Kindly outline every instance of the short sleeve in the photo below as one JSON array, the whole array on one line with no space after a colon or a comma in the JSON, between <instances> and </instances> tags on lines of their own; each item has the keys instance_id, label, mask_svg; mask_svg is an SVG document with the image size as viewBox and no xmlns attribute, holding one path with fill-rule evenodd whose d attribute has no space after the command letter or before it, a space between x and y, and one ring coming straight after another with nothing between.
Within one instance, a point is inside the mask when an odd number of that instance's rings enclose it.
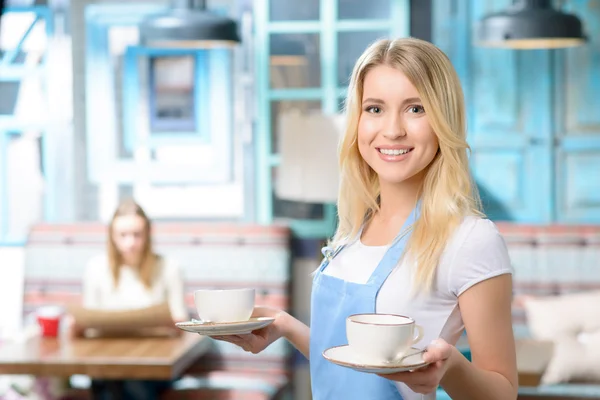
<instances>
[{"instance_id":1,"label":"short sleeve","mask_svg":"<svg viewBox=\"0 0 600 400\"><path fill-rule=\"evenodd\" d=\"M513 272L507 247L503 238L491 220L477 218L457 250L451 266L449 277L449 288L451 293L458 297L468 289L476 284L488 279L505 274L512 274Z\"/></svg>"}]
</instances>

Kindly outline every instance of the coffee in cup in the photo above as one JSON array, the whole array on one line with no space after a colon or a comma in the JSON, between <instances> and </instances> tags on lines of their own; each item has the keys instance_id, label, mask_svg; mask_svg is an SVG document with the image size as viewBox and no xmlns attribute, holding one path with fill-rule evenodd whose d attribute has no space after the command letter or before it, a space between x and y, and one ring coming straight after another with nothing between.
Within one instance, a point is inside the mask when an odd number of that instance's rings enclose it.
<instances>
[{"instance_id":1,"label":"coffee in cup","mask_svg":"<svg viewBox=\"0 0 600 400\"><path fill-rule=\"evenodd\" d=\"M243 288L245 289L208 289L198 290L194 292L194 300L199 319L204 322L222 323L227 322L238 322L250 320L255 304L255 289Z\"/></svg>"},{"instance_id":2,"label":"coffee in cup","mask_svg":"<svg viewBox=\"0 0 600 400\"><path fill-rule=\"evenodd\" d=\"M369 313L349 316L346 321L347 338L348 344L360 363L371 365L378 365L393 362L402 358L410 350L413 345L423 338L423 330L421 326L417 325L413 319L405 316L390 314L381 314Z\"/></svg>"}]
</instances>

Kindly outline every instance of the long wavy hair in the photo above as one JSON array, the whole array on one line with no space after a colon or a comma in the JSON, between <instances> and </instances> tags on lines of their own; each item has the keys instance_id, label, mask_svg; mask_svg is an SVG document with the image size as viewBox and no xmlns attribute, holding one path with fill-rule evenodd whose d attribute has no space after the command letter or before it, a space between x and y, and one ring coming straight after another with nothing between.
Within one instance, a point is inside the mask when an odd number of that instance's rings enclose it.
<instances>
[{"instance_id":1,"label":"long wavy hair","mask_svg":"<svg viewBox=\"0 0 600 400\"><path fill-rule=\"evenodd\" d=\"M162 260L160 256L154 253L153 249L151 233L151 222L140 205L133 200L129 199L122 202L115 211L108 227L108 235L107 248L109 264L115 287L119 284L118 283L120 269L123 264L123 258L116 246L113 235L114 223L117 218L123 216L137 216L142 218L145 222L144 231L144 245L139 265L137 265L140 279L146 288L151 289L158 265Z\"/></svg>"},{"instance_id":2,"label":"long wavy hair","mask_svg":"<svg viewBox=\"0 0 600 400\"><path fill-rule=\"evenodd\" d=\"M416 264L415 282L418 287L427 289L431 287L441 255L450 236L466 215L483 215L477 190L470 173L467 153L470 149L466 141L466 120L463 93L459 79L450 61L444 53L431 43L413 38L379 40L368 47L358 60L353 70L346 100L346 129L339 148L340 184L337 207L339 218L336 232L329 245L335 247L355 238L363 224L368 222L379 210L380 187L377 174L360 155L357 139L365 75L376 66L385 65L401 71L417 89L423 104L429 122L439 141L439 151L426 170L419 196L421 214L412 227L412 233L407 246L407 253Z\"/></svg>"}]
</instances>

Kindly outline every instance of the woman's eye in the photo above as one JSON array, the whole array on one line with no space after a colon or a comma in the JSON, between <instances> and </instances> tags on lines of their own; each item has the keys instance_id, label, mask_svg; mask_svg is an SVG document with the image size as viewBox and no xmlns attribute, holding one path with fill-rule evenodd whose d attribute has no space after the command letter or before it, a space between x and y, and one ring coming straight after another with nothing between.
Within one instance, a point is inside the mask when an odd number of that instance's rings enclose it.
<instances>
[{"instance_id":1,"label":"woman's eye","mask_svg":"<svg viewBox=\"0 0 600 400\"><path fill-rule=\"evenodd\" d=\"M411 106L409 109L410 112L413 113L423 113L424 111L424 110L423 106Z\"/></svg>"},{"instance_id":2,"label":"woman's eye","mask_svg":"<svg viewBox=\"0 0 600 400\"><path fill-rule=\"evenodd\" d=\"M366 108L367 112L373 113L377 114L381 112L381 108L376 106L370 106Z\"/></svg>"}]
</instances>

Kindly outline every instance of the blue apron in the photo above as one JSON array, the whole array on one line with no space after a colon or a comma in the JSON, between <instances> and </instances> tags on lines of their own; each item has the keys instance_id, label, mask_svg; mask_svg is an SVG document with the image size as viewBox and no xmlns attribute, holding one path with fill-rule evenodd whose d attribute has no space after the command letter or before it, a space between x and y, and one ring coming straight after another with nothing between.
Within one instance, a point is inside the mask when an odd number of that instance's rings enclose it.
<instances>
[{"instance_id":1,"label":"blue apron","mask_svg":"<svg viewBox=\"0 0 600 400\"><path fill-rule=\"evenodd\" d=\"M410 215L396 238L385 254L366 284L351 283L323 273L329 262L343 249L342 245L332 253L324 249L325 258L316 273L313 282L311 302L310 367L313 400L403 400L394 382L374 374L360 372L333 364L322 357L322 352L330 347L347 344L346 331L346 318L352 314L363 313L374 313L377 295L383 283L399 263L410 235L407 233L416 219L418 206Z\"/></svg>"}]
</instances>

